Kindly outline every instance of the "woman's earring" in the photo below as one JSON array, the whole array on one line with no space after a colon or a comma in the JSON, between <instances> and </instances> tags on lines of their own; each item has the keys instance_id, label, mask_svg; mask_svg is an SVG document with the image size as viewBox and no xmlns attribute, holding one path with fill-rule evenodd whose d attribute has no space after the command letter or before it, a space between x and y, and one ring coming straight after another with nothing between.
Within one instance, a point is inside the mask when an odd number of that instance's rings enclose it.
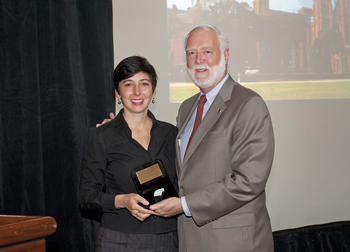
<instances>
[{"instance_id":1,"label":"woman's earring","mask_svg":"<svg viewBox=\"0 0 350 252\"><path fill-rule=\"evenodd\" d=\"M121 103L122 103L120 98L117 98L117 102L119 106Z\"/></svg>"},{"instance_id":2,"label":"woman's earring","mask_svg":"<svg viewBox=\"0 0 350 252\"><path fill-rule=\"evenodd\" d=\"M155 104L155 98L153 96L152 100L152 104Z\"/></svg>"}]
</instances>

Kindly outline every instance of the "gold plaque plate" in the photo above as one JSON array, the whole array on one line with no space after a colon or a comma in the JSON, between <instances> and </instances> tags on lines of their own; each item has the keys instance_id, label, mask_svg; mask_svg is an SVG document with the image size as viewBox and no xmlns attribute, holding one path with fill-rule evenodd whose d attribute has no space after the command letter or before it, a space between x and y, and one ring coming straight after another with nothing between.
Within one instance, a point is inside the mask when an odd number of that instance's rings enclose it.
<instances>
[{"instance_id":1,"label":"gold plaque plate","mask_svg":"<svg viewBox=\"0 0 350 252\"><path fill-rule=\"evenodd\" d=\"M156 178L164 176L163 175L163 174L160 167L159 167L158 163L156 163L144 169L140 170L136 172L136 175L141 185Z\"/></svg>"}]
</instances>

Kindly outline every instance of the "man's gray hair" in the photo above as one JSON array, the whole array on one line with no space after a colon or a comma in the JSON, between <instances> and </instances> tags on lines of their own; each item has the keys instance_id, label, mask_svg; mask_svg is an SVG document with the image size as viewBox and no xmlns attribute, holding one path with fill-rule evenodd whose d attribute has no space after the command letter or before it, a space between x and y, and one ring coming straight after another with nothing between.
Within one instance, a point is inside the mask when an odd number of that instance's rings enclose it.
<instances>
[{"instance_id":1,"label":"man's gray hair","mask_svg":"<svg viewBox=\"0 0 350 252\"><path fill-rule=\"evenodd\" d=\"M202 24L196 26L189 31L185 38L184 45L185 51L188 39L192 33L193 32L196 30L200 29L203 30L208 31L212 30L213 31L217 34L220 46L220 51L223 53L226 48L229 49L229 41L226 35L222 32L216 27L212 25L208 24Z\"/></svg>"}]
</instances>

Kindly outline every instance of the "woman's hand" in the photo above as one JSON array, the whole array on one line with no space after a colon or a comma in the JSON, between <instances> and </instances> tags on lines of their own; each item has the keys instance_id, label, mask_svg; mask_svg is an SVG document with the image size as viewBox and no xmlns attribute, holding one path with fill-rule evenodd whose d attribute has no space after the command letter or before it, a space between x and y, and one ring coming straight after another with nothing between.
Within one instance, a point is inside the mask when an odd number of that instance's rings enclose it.
<instances>
[{"instance_id":1,"label":"woman's hand","mask_svg":"<svg viewBox=\"0 0 350 252\"><path fill-rule=\"evenodd\" d=\"M150 206L150 209L155 212L156 215L165 217L169 217L177 215L183 213L183 207L182 209L181 199L178 197L171 197L157 203Z\"/></svg>"},{"instance_id":2,"label":"woman's hand","mask_svg":"<svg viewBox=\"0 0 350 252\"><path fill-rule=\"evenodd\" d=\"M152 214L156 213L143 207L138 204L140 203L148 207L149 203L146 199L145 199L139 195L134 193L129 193L131 194L124 194L116 195L115 198L115 207L118 208L127 208L131 214L133 216L140 221L144 221L147 218Z\"/></svg>"}]
</instances>

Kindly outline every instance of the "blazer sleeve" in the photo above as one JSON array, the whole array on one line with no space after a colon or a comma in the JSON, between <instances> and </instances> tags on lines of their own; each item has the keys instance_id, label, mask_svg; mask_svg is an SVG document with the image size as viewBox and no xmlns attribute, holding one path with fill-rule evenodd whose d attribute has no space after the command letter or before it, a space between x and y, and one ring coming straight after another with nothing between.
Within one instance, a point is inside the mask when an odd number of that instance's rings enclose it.
<instances>
[{"instance_id":1,"label":"blazer sleeve","mask_svg":"<svg viewBox=\"0 0 350 252\"><path fill-rule=\"evenodd\" d=\"M232 146L229 146L231 155L230 159L231 172L225 176L222 180L211 184L204 188L186 195L186 200L194 220L199 227L229 213L241 207L256 198L265 191L265 187L270 171L272 164L274 152L274 139L271 119L267 108L263 100L258 96L252 96L241 107L238 113L237 119L232 129ZM216 151L214 147L212 151Z\"/></svg>"},{"instance_id":2,"label":"blazer sleeve","mask_svg":"<svg viewBox=\"0 0 350 252\"><path fill-rule=\"evenodd\" d=\"M97 210L105 212L112 211L116 211L114 204L115 194L105 193L105 168L107 163L106 161L105 146L101 135L96 128L91 128L88 133L88 137L87 146L81 165L80 180L80 206L85 209Z\"/></svg>"}]
</instances>

